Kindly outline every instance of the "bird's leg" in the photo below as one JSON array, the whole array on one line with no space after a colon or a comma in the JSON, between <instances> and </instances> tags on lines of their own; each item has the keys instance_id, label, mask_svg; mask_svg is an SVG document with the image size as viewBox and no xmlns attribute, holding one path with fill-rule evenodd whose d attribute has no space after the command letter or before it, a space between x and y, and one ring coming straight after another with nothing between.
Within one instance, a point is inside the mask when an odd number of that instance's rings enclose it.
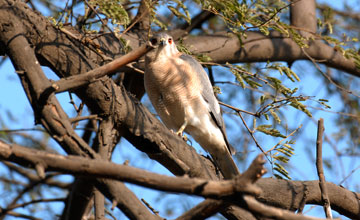
<instances>
[{"instance_id":1,"label":"bird's leg","mask_svg":"<svg viewBox=\"0 0 360 220\"><path fill-rule=\"evenodd\" d=\"M176 133L177 135L182 137L183 135L182 134L186 127L188 123L189 122L185 119L183 124Z\"/></svg>"}]
</instances>

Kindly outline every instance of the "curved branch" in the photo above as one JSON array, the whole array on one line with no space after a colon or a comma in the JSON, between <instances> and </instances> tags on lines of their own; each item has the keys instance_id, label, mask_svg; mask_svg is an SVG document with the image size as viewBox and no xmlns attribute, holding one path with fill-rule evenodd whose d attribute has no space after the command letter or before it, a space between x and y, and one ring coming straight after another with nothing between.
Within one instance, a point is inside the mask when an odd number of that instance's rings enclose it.
<instances>
[{"instance_id":1,"label":"curved branch","mask_svg":"<svg viewBox=\"0 0 360 220\"><path fill-rule=\"evenodd\" d=\"M179 193L183 193L191 195L196 195L211 198L224 198L232 196L239 195L243 193L259 195L261 191L258 187L251 185L265 173L263 165L265 162L262 155L259 155L253 162L247 171L242 175L230 180L215 181L203 179L183 177L172 177L149 172L141 169L132 167L125 165L114 164L105 160L101 161L90 160L86 158L77 156L70 156L66 157L61 155L31 149L14 144L9 145L0 140L0 159L11 161L27 167L31 167L35 168L36 164L40 163L49 171L59 171L64 173L73 174L77 176L89 176L92 178L107 178L136 184L158 190Z\"/></svg>"},{"instance_id":2,"label":"curved branch","mask_svg":"<svg viewBox=\"0 0 360 220\"><path fill-rule=\"evenodd\" d=\"M322 205L321 192L319 185L319 181L296 181L284 180L268 178L269 179L261 179L255 183L264 191L261 195L256 198L262 201L274 206L294 211L301 207L301 203ZM332 209L335 210L341 214L353 219L360 219L360 199L357 194L327 181L326 185L328 192L329 199L332 205Z\"/></svg>"},{"instance_id":3,"label":"curved branch","mask_svg":"<svg viewBox=\"0 0 360 220\"><path fill-rule=\"evenodd\" d=\"M247 32L247 38L242 40L243 46L241 46L237 36L230 34L224 34L201 36L190 36L185 38L184 43L186 45L190 48L192 52L206 54L211 58L213 62L224 63L259 62L276 61L293 62L299 60L308 60L308 58L303 52L301 48L290 38L273 31L267 36L264 35L258 32ZM326 65L349 73L356 76L360 77L360 69L357 68L353 59L351 58L348 59L343 56L341 52L337 51L332 47L318 40L309 42L309 47L304 50L313 58L319 62Z\"/></svg>"}]
</instances>

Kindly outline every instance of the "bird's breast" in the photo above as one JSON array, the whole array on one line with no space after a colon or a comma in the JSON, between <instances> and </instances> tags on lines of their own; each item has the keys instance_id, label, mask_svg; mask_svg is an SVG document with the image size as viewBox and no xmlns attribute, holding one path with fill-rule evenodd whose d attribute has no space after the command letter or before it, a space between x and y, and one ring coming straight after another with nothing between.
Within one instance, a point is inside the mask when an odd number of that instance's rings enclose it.
<instances>
[{"instance_id":1,"label":"bird's breast","mask_svg":"<svg viewBox=\"0 0 360 220\"><path fill-rule=\"evenodd\" d=\"M170 128L177 130L183 123L188 114L189 107L193 106L197 101L200 95L200 85L191 73L191 69L179 59L169 59L163 62L159 61L147 65L145 76L145 87L149 97L153 105L163 122Z\"/></svg>"}]
</instances>

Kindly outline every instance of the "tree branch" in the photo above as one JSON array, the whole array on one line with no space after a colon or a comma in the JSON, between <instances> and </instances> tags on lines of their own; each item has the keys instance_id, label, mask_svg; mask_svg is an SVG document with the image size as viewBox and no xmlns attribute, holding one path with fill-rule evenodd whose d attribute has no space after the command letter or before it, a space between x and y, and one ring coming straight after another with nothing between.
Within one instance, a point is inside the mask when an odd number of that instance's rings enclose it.
<instances>
[{"instance_id":1,"label":"tree branch","mask_svg":"<svg viewBox=\"0 0 360 220\"><path fill-rule=\"evenodd\" d=\"M263 193L256 198L260 201L266 202L266 204L285 209L295 211L300 207L302 203L323 205L323 202L321 196L321 191L319 185L319 181L292 181L268 178L259 180L255 183L261 188ZM332 209L345 216L352 219L360 219L360 199L355 193L327 181L326 186L328 190L328 194Z\"/></svg>"},{"instance_id":2,"label":"tree branch","mask_svg":"<svg viewBox=\"0 0 360 220\"><path fill-rule=\"evenodd\" d=\"M319 178L319 183L321 191L321 197L323 201L324 205L323 205L326 216L328 218L332 219L332 216L330 204L327 191L325 178L324 174L322 158L322 152L323 134L325 129L324 128L324 121L321 117L318 123L318 128L316 146L316 165Z\"/></svg>"},{"instance_id":3,"label":"tree branch","mask_svg":"<svg viewBox=\"0 0 360 220\"><path fill-rule=\"evenodd\" d=\"M65 173L73 174L77 176L90 176L93 178L108 178L123 181L163 191L184 193L186 194L202 196L208 198L223 198L232 196L240 193L244 193L257 195L261 193L260 189L251 185L265 173L263 166L264 162L263 156L259 155L253 162L247 171L243 174L231 180L214 181L195 178L181 177L170 177L150 172L124 165L120 165L105 161L93 161L82 157L74 156L65 157L60 155L34 150L14 144L9 145L0 140L0 159L11 161L26 166L36 167L34 165L40 163L49 171L59 171Z\"/></svg>"},{"instance_id":4,"label":"tree branch","mask_svg":"<svg viewBox=\"0 0 360 220\"><path fill-rule=\"evenodd\" d=\"M248 209L255 213L256 213L261 216L274 219L286 220L290 219L295 220L318 220L321 218L310 217L299 214L294 214L294 213L290 211L277 208L268 206L263 204L259 202L251 196L245 195L243 197Z\"/></svg>"},{"instance_id":5,"label":"tree branch","mask_svg":"<svg viewBox=\"0 0 360 220\"><path fill-rule=\"evenodd\" d=\"M247 38L242 40L243 45L241 46L236 35L222 34L203 36L189 36L184 39L184 44L193 52L207 55L211 58L213 62L221 63L258 62L276 61L293 62L299 60L308 60L308 58L303 52L301 48L290 38L282 35L272 30L268 36L266 36L258 32L246 32ZM346 59L341 52L337 51L332 47L320 41L314 41L309 44L309 48L305 49L308 54L316 60L320 60L322 64L344 71L356 76L360 77L360 69L357 68L353 58Z\"/></svg>"},{"instance_id":6,"label":"tree branch","mask_svg":"<svg viewBox=\"0 0 360 220\"><path fill-rule=\"evenodd\" d=\"M295 3L290 5L290 21L292 26L307 30L308 31L300 31L300 33L304 36L311 36L311 33L316 33L317 29L316 7L316 3L315 0L290 0Z\"/></svg>"},{"instance_id":7,"label":"tree branch","mask_svg":"<svg viewBox=\"0 0 360 220\"><path fill-rule=\"evenodd\" d=\"M0 141L0 159L9 160L25 166L33 166L40 161L49 171L53 170L71 174L84 176L89 175L95 178L110 178L160 190L163 191L183 193L191 195L197 195L209 198L223 198L230 202L235 201L232 199L244 193L249 194L260 194L259 189L252 185L254 182L264 174L263 164L266 162L260 154L253 162L247 171L243 174L231 180L214 181L183 177L170 177L127 166L114 164L106 161L90 161L82 157L72 156L66 157L49 153L36 151L23 147L14 144L10 145ZM242 196L247 208L263 216L270 217L275 217L279 219L318 219L295 214L289 211L272 208L266 205L260 203L248 196ZM238 203L243 208L244 204Z\"/></svg>"},{"instance_id":8,"label":"tree branch","mask_svg":"<svg viewBox=\"0 0 360 220\"><path fill-rule=\"evenodd\" d=\"M79 88L80 87L91 83L104 76L112 74L119 70L119 68L125 65L138 59L145 54L152 48L148 45L144 45L127 54L109 63L83 74L76 75L64 78L52 83L50 87L46 88L42 94L42 99L46 99L53 92L59 93L62 92Z\"/></svg>"}]
</instances>

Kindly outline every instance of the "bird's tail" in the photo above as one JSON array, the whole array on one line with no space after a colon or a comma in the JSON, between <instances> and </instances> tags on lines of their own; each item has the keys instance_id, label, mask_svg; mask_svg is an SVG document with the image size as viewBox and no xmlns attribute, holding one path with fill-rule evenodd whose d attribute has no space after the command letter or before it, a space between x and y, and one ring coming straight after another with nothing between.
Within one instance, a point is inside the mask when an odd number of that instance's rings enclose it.
<instances>
[{"instance_id":1,"label":"bird's tail","mask_svg":"<svg viewBox=\"0 0 360 220\"><path fill-rule=\"evenodd\" d=\"M240 175L240 173L232 157L228 151L227 151L220 154L212 154L212 158L214 159L215 163L219 168L225 179L231 179L238 175Z\"/></svg>"}]
</instances>

